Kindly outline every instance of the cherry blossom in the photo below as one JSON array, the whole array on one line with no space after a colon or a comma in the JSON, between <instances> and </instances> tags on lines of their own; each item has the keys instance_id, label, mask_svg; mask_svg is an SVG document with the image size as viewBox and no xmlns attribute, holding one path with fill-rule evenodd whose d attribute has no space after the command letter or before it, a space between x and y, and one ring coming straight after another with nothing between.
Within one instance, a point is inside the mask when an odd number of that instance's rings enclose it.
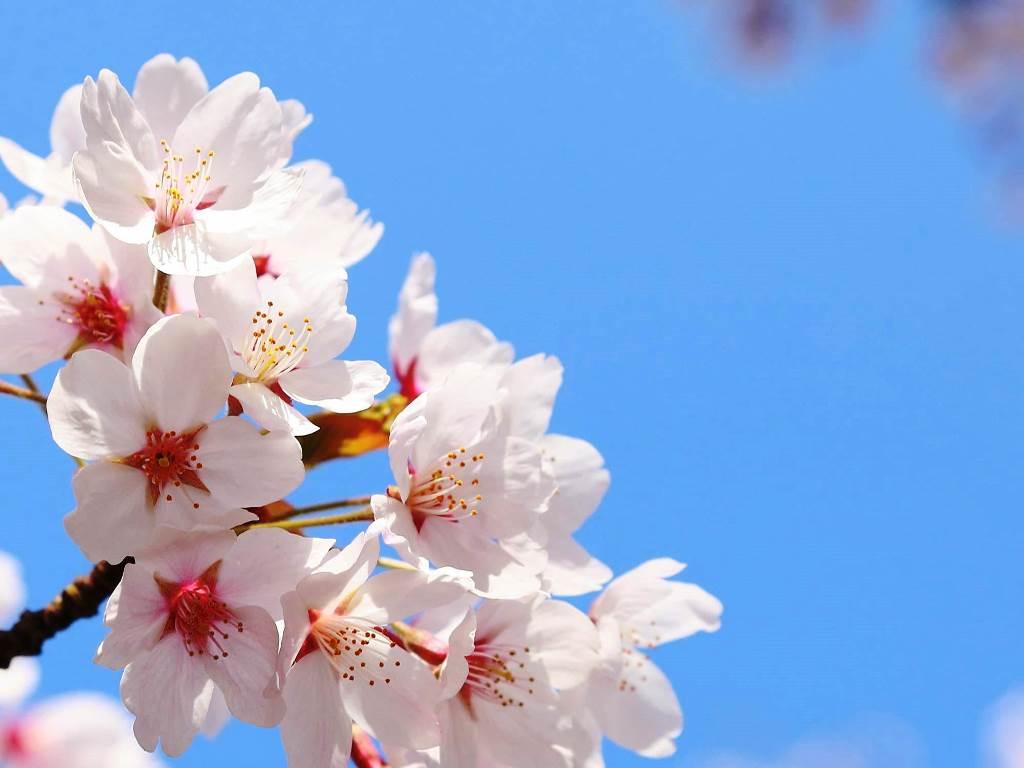
<instances>
[{"instance_id":1,"label":"cherry blossom","mask_svg":"<svg viewBox=\"0 0 1024 768\"><path fill-rule=\"evenodd\" d=\"M261 435L258 429L237 416L214 420L225 402L231 378L230 366L220 336L212 322L181 314L160 320L143 336L129 366L98 350L78 351L58 375L49 398L49 419L55 441L66 452L91 462L74 476L73 485L77 506L64 521L70 535L90 559L116 562L149 543L159 525L181 530L226 529L254 518L241 507L254 507L282 498L303 480L299 446L287 432Z\"/></svg>"},{"instance_id":2,"label":"cherry blossom","mask_svg":"<svg viewBox=\"0 0 1024 768\"><path fill-rule=\"evenodd\" d=\"M540 598L524 601L487 600L453 624L451 610L429 611L419 626L437 628L437 637L448 646L438 674L444 689L444 700L440 710L442 741L438 749L413 753L388 745L388 755L396 758L396 764L452 768L487 768L529 765L541 768L565 768L577 764L571 759L577 737L572 718L572 701L564 700L558 689L572 688L584 682L598 660L598 637L593 625L584 614L565 602Z\"/></svg>"},{"instance_id":3,"label":"cherry blossom","mask_svg":"<svg viewBox=\"0 0 1024 768\"><path fill-rule=\"evenodd\" d=\"M370 577L379 557L379 539L375 531L358 535L347 547L333 555L282 599L286 621L279 663L287 712L280 728L290 768L343 768L349 760L353 721L378 739L412 748L429 748L440 742L435 708L442 691L429 666L403 648L386 625L416 612L459 600L470 586L465 574L451 569L394 571Z\"/></svg>"},{"instance_id":4,"label":"cherry blossom","mask_svg":"<svg viewBox=\"0 0 1024 768\"><path fill-rule=\"evenodd\" d=\"M615 579L594 602L589 613L597 628L601 643L601 661L595 668L579 698L583 703L582 720L591 722L594 735L602 734L618 744L647 757L664 757L675 753L674 739L682 732L683 720L681 709L669 679L643 652L667 642L718 629L723 608L718 600L695 584L668 581L686 566L670 558L659 558L645 563Z\"/></svg>"},{"instance_id":5,"label":"cherry blossom","mask_svg":"<svg viewBox=\"0 0 1024 768\"><path fill-rule=\"evenodd\" d=\"M152 124L112 71L102 70L97 80L84 79L80 108L87 146L73 157L74 176L88 213L117 238L132 243L146 243L152 264L167 273L209 275L229 269L237 259L248 255L253 245L276 231L295 201L301 185L302 171L281 169L290 157L293 132L276 97L251 73L238 74L198 98L188 107Z\"/></svg>"},{"instance_id":6,"label":"cherry blossom","mask_svg":"<svg viewBox=\"0 0 1024 768\"><path fill-rule=\"evenodd\" d=\"M247 414L267 429L288 430L298 436L318 429L291 404L296 401L343 413L356 412L373 404L374 396L386 387L390 378L378 363L367 361L347 361L335 359L349 344L355 332L356 320L344 307L348 287L344 269L292 271L276 280L258 282L253 261L248 259L231 272L198 281L196 288L200 313L214 319L231 347L231 360L236 376L229 393Z\"/></svg>"},{"instance_id":7,"label":"cherry blossom","mask_svg":"<svg viewBox=\"0 0 1024 768\"><path fill-rule=\"evenodd\" d=\"M484 365L495 363L510 363L515 355L511 345L498 341L491 331L476 321L460 320L437 326L438 300L434 290L436 267L431 254L423 253L414 257L399 295L398 311L389 322L389 352L394 372L402 394L411 399L444 380L454 367L463 362L474 362Z\"/></svg>"},{"instance_id":8,"label":"cherry blossom","mask_svg":"<svg viewBox=\"0 0 1024 768\"><path fill-rule=\"evenodd\" d=\"M237 537L231 532L186 534L156 541L151 548L138 552L135 564L126 567L123 579L108 604L104 621L111 631L100 646L96 662L114 669L125 668L120 690L126 707L136 716L135 733L142 747L152 752L160 740L167 755L182 754L206 720L216 688L233 716L258 725L273 726L284 716L284 705L277 687L276 669L279 641L276 619L281 618L280 598L325 558L332 541L293 536L281 530L253 529Z\"/></svg>"},{"instance_id":9,"label":"cherry blossom","mask_svg":"<svg viewBox=\"0 0 1024 768\"><path fill-rule=\"evenodd\" d=\"M115 241L97 227L89 228L81 219L59 208L44 206L21 206L0 222L0 257L10 273L22 282L20 286L0 286L0 332L7 341L0 351L0 371L7 373L28 373L45 364L69 356L80 348L96 348L128 361L142 335L162 315L151 303L154 270L137 247Z\"/></svg>"},{"instance_id":10,"label":"cherry blossom","mask_svg":"<svg viewBox=\"0 0 1024 768\"><path fill-rule=\"evenodd\" d=\"M389 457L396 484L388 493L371 498L375 516L385 524L389 542L410 562L421 564L424 560L471 571L478 591L492 597L521 597L540 589L540 574L546 563L546 553L538 546L525 546L521 540L534 526L555 489L553 479L544 472L540 447L510 434L511 420L503 418L498 377L491 370L469 363L457 367L442 385L421 396L399 415L391 429Z\"/></svg>"}]
</instances>

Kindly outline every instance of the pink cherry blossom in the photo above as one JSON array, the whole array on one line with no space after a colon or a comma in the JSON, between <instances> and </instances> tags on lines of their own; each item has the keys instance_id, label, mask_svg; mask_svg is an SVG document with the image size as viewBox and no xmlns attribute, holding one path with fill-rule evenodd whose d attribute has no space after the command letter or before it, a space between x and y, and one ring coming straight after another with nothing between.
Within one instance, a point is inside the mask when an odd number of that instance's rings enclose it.
<instances>
[{"instance_id":1,"label":"pink cherry blossom","mask_svg":"<svg viewBox=\"0 0 1024 768\"><path fill-rule=\"evenodd\" d=\"M54 439L66 452L91 462L74 476L73 486L77 505L64 521L67 531L90 559L116 562L150 543L159 525L186 531L194 529L226 529L254 518L242 507L254 507L280 499L303 480L299 446L287 432L262 435L258 429L238 417L215 419L226 400L232 372L220 336L212 323L186 314L162 319L149 330L138 345L130 368L110 355L92 349L78 352L58 375L50 395L48 411Z\"/></svg>"},{"instance_id":2,"label":"pink cherry blossom","mask_svg":"<svg viewBox=\"0 0 1024 768\"><path fill-rule=\"evenodd\" d=\"M668 580L684 569L684 565L667 557L649 561L615 579L593 603L589 612L601 638L601 663L595 668L580 698L584 703L584 719L592 718L595 733L602 733L617 744L647 757L663 757L675 753L674 739L681 733L683 725L682 711L669 680L644 652L667 642L718 629L723 608L721 602L696 585Z\"/></svg>"},{"instance_id":3,"label":"pink cherry blossom","mask_svg":"<svg viewBox=\"0 0 1024 768\"><path fill-rule=\"evenodd\" d=\"M285 713L275 677L279 638L275 620L281 617L280 598L325 558L332 541L293 536L281 530L253 529L237 537L231 532L185 534L162 539L137 554L135 564L126 567L123 579L108 604L104 621L111 630L99 649L96 662L114 669L125 668L121 689L125 705L136 717L135 732L141 746L152 752L160 740L167 755L182 753L205 722L216 689L234 717L266 727L278 723Z\"/></svg>"},{"instance_id":4,"label":"pink cherry blossom","mask_svg":"<svg viewBox=\"0 0 1024 768\"><path fill-rule=\"evenodd\" d=\"M411 399L444 380L450 371L460 363L473 362L485 365L493 363L510 363L514 355L511 345L497 340L492 332L473 320L460 320L437 326L438 302L434 289L436 269L433 258L424 252L414 258L400 293L397 313L391 318L389 326L389 352L394 372L402 394Z\"/></svg>"},{"instance_id":5,"label":"pink cherry blossom","mask_svg":"<svg viewBox=\"0 0 1024 768\"><path fill-rule=\"evenodd\" d=\"M533 528L555 489L553 480L543 471L540 447L510 434L511 421L503 417L497 376L474 364L462 364L442 384L415 400L396 420L391 431L388 456L397 485L386 495L373 496L372 503L375 515L387 527L387 539L410 563L428 561L471 571L478 591L492 597L521 597L540 589L540 574L546 563L546 553L538 546L526 546L517 540Z\"/></svg>"},{"instance_id":6,"label":"pink cherry blossom","mask_svg":"<svg viewBox=\"0 0 1024 768\"><path fill-rule=\"evenodd\" d=\"M288 430L297 436L315 431L316 427L292 405L293 401L319 406L333 412L348 413L365 409L373 403L375 395L386 387L390 378L379 364L369 361L347 361L335 359L349 344L355 332L356 320L344 307L348 283L343 268L295 270L275 280L258 282L252 260L247 260L231 272L197 281L197 298L201 313L214 319L228 343L236 376L229 393L249 416L268 429Z\"/></svg>"},{"instance_id":7,"label":"pink cherry blossom","mask_svg":"<svg viewBox=\"0 0 1024 768\"><path fill-rule=\"evenodd\" d=\"M110 70L102 70L97 81L86 77L81 95L81 112L87 146L73 157L74 176L84 204L91 216L121 241L146 244L151 262L166 273L206 275L224 271L248 253L255 243L276 231L295 201L301 185L302 172L281 170L291 154L293 132L277 99L252 73L237 74L194 101L189 107L153 124Z\"/></svg>"},{"instance_id":8,"label":"pink cherry blossom","mask_svg":"<svg viewBox=\"0 0 1024 768\"><path fill-rule=\"evenodd\" d=\"M353 721L380 740L413 748L429 748L440 743L435 709L442 689L428 665L401 647L386 625L410 614L460 600L470 585L465 574L448 568L434 571L398 570L371 577L379 556L379 540L375 532L359 534L348 546L328 559L281 600L285 610L285 627L279 662L287 713L280 729L291 768L344 768L349 758Z\"/></svg>"},{"instance_id":9,"label":"pink cherry blossom","mask_svg":"<svg viewBox=\"0 0 1024 768\"><path fill-rule=\"evenodd\" d=\"M130 246L112 239L97 227L89 228L84 222L62 209L46 206L21 206L0 222L0 257L7 268L23 285L0 287L0 332L7 341L0 350L0 371L11 373L27 373L84 347L102 350L128 361L145 331L162 315L151 303L153 270L138 246Z\"/></svg>"}]
</instances>

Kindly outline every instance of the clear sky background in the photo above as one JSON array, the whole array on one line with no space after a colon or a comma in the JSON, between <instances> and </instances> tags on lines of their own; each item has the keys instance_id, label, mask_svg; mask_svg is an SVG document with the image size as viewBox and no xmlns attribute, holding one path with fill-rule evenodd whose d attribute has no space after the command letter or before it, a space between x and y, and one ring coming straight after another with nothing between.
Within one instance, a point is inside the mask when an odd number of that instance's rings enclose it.
<instances>
[{"instance_id":1,"label":"clear sky background","mask_svg":"<svg viewBox=\"0 0 1024 768\"><path fill-rule=\"evenodd\" d=\"M888 3L861 39L814 47L781 78L749 78L730 65L702 17L665 0L607 0L175 3L134 7L46 2L2 6L0 133L44 153L51 111L63 89L105 65L130 82L141 62L161 51L196 57L213 83L244 69L255 70L280 97L298 97L317 117L297 144L297 157L326 159L387 229L378 250L351 271L350 307L361 321L352 356L385 360L387 320L411 253L429 248L438 260L442 319L477 317L523 353L557 353L567 372L553 427L599 445L613 473L612 490L581 538L619 571L652 556L670 555L690 563L688 575L725 601L724 629L656 651L684 703L688 725L670 766L704 766L726 751L768 760L809 736L847 733L879 718L917 735L931 768L977 766L979 722L987 705L1024 678L1020 507L1024 426L1024 367L1019 340L1024 313L1021 234L999 228L986 187L989 176L966 127L952 115L923 62L928 20L915 2ZM53 444L34 405L1 402L0 546L25 560L32 604L42 604L87 565L63 532L60 518L71 507L70 462ZM88 687L116 693L118 676L89 663L102 629L99 620L81 623L46 647L42 694ZM215 743L198 741L180 765L283 766L277 734L235 724ZM382 457L317 469L297 499L311 501L378 490L388 480ZM609 766L649 764L609 748ZM14 201L23 191L4 173L0 190Z\"/></svg>"}]
</instances>

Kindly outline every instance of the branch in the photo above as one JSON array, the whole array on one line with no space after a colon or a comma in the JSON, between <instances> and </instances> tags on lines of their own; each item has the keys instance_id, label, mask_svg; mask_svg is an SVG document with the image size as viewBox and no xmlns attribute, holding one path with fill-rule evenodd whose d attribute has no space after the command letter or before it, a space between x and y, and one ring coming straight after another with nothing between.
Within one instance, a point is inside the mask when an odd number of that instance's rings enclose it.
<instances>
[{"instance_id":1,"label":"branch","mask_svg":"<svg viewBox=\"0 0 1024 768\"><path fill-rule=\"evenodd\" d=\"M171 276L163 271L157 269L154 283L153 304L161 312L166 312L169 296Z\"/></svg>"},{"instance_id":2,"label":"branch","mask_svg":"<svg viewBox=\"0 0 1024 768\"><path fill-rule=\"evenodd\" d=\"M110 596L120 581L125 567L133 558L127 558L114 566L102 560L89 574L78 578L66 588L44 608L33 611L24 611L11 629L0 632L0 669L7 669L15 657L40 655L44 643L80 619L96 615L103 601Z\"/></svg>"},{"instance_id":3,"label":"branch","mask_svg":"<svg viewBox=\"0 0 1024 768\"><path fill-rule=\"evenodd\" d=\"M277 528L285 530L301 530L307 528L350 523L355 522L372 522L374 518L373 509L369 507L353 512L315 518L285 519L268 522L245 523L235 527L234 531L238 534L250 529L265 528Z\"/></svg>"},{"instance_id":4,"label":"branch","mask_svg":"<svg viewBox=\"0 0 1024 768\"><path fill-rule=\"evenodd\" d=\"M5 381L0 381L0 393L6 394L35 402L45 407L47 401L47 397L38 391L18 386Z\"/></svg>"}]
</instances>

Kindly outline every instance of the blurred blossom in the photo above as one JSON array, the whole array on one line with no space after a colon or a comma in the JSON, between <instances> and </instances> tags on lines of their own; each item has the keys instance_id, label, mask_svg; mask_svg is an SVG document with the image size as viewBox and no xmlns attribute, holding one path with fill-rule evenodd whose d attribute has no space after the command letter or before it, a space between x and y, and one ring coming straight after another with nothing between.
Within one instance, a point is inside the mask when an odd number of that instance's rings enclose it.
<instances>
[{"instance_id":1,"label":"blurred blossom","mask_svg":"<svg viewBox=\"0 0 1024 768\"><path fill-rule=\"evenodd\" d=\"M713 4L714 12L720 15L724 22L727 35L732 39L736 50L745 61L756 66L769 68L779 65L791 57L796 46L811 38L839 30L858 26L866 17L871 5L871 0L727 0Z\"/></svg>"},{"instance_id":2,"label":"blurred blossom","mask_svg":"<svg viewBox=\"0 0 1024 768\"><path fill-rule=\"evenodd\" d=\"M910 727L898 720L885 716L868 716L834 735L815 736L802 739L786 750L781 756L770 758L753 758L732 753L716 755L700 764L700 768L921 768L927 764L918 736Z\"/></svg>"},{"instance_id":3,"label":"blurred blossom","mask_svg":"<svg viewBox=\"0 0 1024 768\"><path fill-rule=\"evenodd\" d=\"M1024 768L1024 689L1017 689L1008 693L993 705L988 715L983 734L983 743L986 754L986 764L992 768Z\"/></svg>"}]
</instances>

